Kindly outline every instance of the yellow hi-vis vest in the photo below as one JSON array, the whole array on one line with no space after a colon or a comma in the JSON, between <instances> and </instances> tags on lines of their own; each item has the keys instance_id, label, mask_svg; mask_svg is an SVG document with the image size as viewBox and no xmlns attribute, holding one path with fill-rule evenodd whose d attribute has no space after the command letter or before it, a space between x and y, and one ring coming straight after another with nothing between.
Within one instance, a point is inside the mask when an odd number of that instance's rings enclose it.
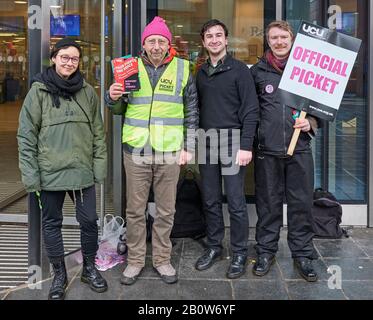
<instances>
[{"instance_id":1,"label":"yellow hi-vis vest","mask_svg":"<svg viewBox=\"0 0 373 320\"><path fill-rule=\"evenodd\" d=\"M130 94L122 132L122 142L136 148L141 148L147 143L148 139L153 149L157 151L166 152L178 151L182 147L184 132L184 115L183 92L188 80L189 74L189 61L174 57L166 68L155 87L154 93L145 67L141 59L138 59L139 65L140 90Z\"/></svg>"}]
</instances>

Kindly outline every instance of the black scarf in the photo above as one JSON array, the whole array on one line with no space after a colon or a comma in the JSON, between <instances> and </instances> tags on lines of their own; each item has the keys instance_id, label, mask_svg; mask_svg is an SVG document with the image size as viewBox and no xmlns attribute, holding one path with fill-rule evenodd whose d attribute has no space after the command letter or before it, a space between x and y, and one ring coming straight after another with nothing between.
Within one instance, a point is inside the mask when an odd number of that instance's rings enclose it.
<instances>
[{"instance_id":1,"label":"black scarf","mask_svg":"<svg viewBox=\"0 0 373 320\"><path fill-rule=\"evenodd\" d=\"M70 100L75 94L77 92L82 88L83 84L83 77L80 71L78 70L71 75L68 79L64 79L58 75L55 69L55 65L47 68L44 72L36 75L33 80L34 81L40 82L45 84L48 90L52 95L53 104L56 108L60 108L60 97Z\"/></svg>"}]
</instances>

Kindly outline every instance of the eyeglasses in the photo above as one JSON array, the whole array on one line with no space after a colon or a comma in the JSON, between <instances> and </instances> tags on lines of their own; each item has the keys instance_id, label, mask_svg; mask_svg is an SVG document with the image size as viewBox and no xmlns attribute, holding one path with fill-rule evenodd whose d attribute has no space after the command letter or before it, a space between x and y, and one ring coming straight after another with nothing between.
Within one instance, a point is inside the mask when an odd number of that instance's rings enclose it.
<instances>
[{"instance_id":1,"label":"eyeglasses","mask_svg":"<svg viewBox=\"0 0 373 320\"><path fill-rule=\"evenodd\" d=\"M161 46L166 46L168 43L168 41L160 39L157 41L156 39L152 39L148 40L145 40L146 44L150 45L151 46L156 46L154 45L158 42L158 45Z\"/></svg>"},{"instance_id":2,"label":"eyeglasses","mask_svg":"<svg viewBox=\"0 0 373 320\"><path fill-rule=\"evenodd\" d=\"M59 55L60 58L62 63L67 63L71 60L73 64L78 64L80 60L80 58L78 57L70 57L67 55Z\"/></svg>"}]
</instances>

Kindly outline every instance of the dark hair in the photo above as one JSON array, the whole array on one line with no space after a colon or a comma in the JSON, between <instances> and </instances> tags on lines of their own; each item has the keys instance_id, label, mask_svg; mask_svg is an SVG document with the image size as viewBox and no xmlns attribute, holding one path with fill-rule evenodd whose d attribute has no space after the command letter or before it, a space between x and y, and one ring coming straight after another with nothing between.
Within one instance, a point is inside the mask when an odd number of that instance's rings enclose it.
<instances>
[{"instance_id":1,"label":"dark hair","mask_svg":"<svg viewBox=\"0 0 373 320\"><path fill-rule=\"evenodd\" d=\"M207 21L202 27L200 33L201 38L204 39L204 35L209 28L216 26L220 26L223 28L225 35L225 37L228 37L228 30L225 24L222 22L216 19L214 19Z\"/></svg>"}]
</instances>

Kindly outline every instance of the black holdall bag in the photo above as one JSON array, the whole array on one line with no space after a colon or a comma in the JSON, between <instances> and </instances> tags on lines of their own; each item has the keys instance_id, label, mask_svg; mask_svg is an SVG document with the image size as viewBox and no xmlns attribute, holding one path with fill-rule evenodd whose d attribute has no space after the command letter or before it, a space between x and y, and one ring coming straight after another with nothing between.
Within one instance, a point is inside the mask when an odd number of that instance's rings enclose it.
<instances>
[{"instance_id":1,"label":"black holdall bag","mask_svg":"<svg viewBox=\"0 0 373 320\"><path fill-rule=\"evenodd\" d=\"M202 195L198 180L196 179L196 175L192 169L186 169L185 175L179 180L177 188L176 210L173 227L170 238L181 238L188 237L194 239L200 239L206 235L206 224L203 206Z\"/></svg>"},{"instance_id":2,"label":"black holdall bag","mask_svg":"<svg viewBox=\"0 0 373 320\"><path fill-rule=\"evenodd\" d=\"M314 197L312 211L312 220L314 235L315 238L338 239L344 236L348 238L347 230L340 226L342 219L342 207L333 194L320 188L319 188L314 191Z\"/></svg>"}]
</instances>

